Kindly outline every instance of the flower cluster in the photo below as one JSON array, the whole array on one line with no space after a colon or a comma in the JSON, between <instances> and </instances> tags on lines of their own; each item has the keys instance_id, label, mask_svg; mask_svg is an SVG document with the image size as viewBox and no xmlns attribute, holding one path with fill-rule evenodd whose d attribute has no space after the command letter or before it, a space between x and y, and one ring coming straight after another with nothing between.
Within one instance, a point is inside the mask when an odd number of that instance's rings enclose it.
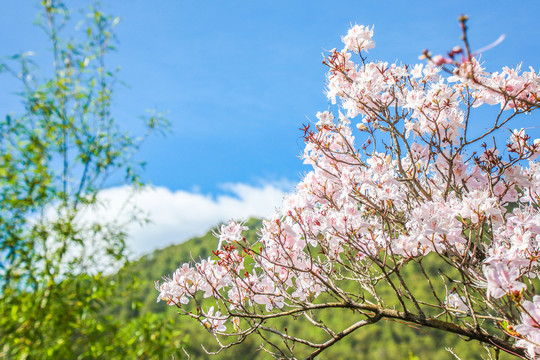
<instances>
[{"instance_id":1,"label":"flower cluster","mask_svg":"<svg viewBox=\"0 0 540 360\"><path fill-rule=\"evenodd\" d=\"M532 302L527 300L522 303L522 323L516 327L516 336L520 337L521 339L517 341L517 346L527 348L527 354L532 358L540 356L540 330L540 296L534 296L533 301Z\"/></svg>"},{"instance_id":2,"label":"flower cluster","mask_svg":"<svg viewBox=\"0 0 540 360\"><path fill-rule=\"evenodd\" d=\"M220 227L218 248L213 258L179 268L170 279L158 286L159 299L181 308L190 301L197 301L197 292L215 299L221 311L192 314L214 333L226 333L226 321L232 318L235 330L246 333L261 326L253 320L265 313L283 316L315 305L321 294L326 293L346 306L362 309L364 296L352 297L337 285L341 281L355 281L377 300L376 279L389 278L404 266L432 255L438 256L462 275L453 281L461 287L459 291L452 291L444 302L431 306L477 321L478 317L511 322L516 330L510 334L516 339L515 346L524 349L531 358L540 355L540 299L526 283L538 275L540 252L540 168L535 160L540 151L540 142L529 137L523 129L513 131L502 146L486 147L490 134L503 131L515 117L537 109L540 92L540 78L533 70L521 72L519 68L505 68L500 72L488 73L473 56L459 63L435 61L410 66L366 61L362 53L374 48L373 28L355 25L342 40L345 46L341 51L332 50L324 63L328 66L327 95L331 102L340 106L337 116L327 111L317 114L317 122L304 128L305 149L302 160L313 168L284 200L281 210L272 219L264 221L257 243L248 243L241 234L247 227L234 221ZM490 125L475 126L474 108L494 105L499 109L496 118ZM352 60L353 53L360 54L362 62L356 65ZM440 65L455 64L448 75ZM246 318L244 331L238 319ZM515 318L516 309L521 310L521 318ZM416 303L414 296L409 292L407 298ZM404 296L402 290L395 290L397 296Z\"/></svg>"}]
</instances>

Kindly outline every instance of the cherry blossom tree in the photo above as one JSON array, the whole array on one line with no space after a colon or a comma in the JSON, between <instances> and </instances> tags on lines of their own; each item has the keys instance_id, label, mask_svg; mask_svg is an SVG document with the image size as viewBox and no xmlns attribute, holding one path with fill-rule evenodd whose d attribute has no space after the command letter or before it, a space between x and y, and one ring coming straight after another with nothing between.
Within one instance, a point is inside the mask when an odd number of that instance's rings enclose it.
<instances>
[{"instance_id":1,"label":"cherry blossom tree","mask_svg":"<svg viewBox=\"0 0 540 360\"><path fill-rule=\"evenodd\" d=\"M425 50L423 64L407 65L368 60L367 52L375 47L372 28L355 24L343 38L344 49L331 51L323 62L328 68L326 95L337 108L337 115L327 111L316 114L318 121L303 128L305 147L302 161L312 167L272 219L264 221L257 241L249 244L241 233L248 229L241 223L232 221L216 233L220 243L212 258L183 265L157 287L160 299L178 308L180 314L196 319L214 335L221 351L242 342L247 336L258 335L266 342L264 349L277 358L296 358L298 346L310 349L307 358L313 358L351 333L386 318L418 326L443 330L492 348L496 358L501 351L523 358L540 358L540 295L536 295L540 253L540 167L536 159L540 151L540 139L532 141L523 128L513 130L514 123L532 122L532 113L540 107L540 76L533 70L505 67L499 72L488 73L468 45L466 17L462 15L463 46L453 48L447 55L432 55ZM327 337L318 342L294 331L270 325L273 318L303 318ZM413 267L430 290L429 295L420 297L414 284L402 274ZM350 321L337 328L329 326L328 315L347 310ZM428 261L438 263L436 272L425 268Z\"/></svg>"}]
</instances>

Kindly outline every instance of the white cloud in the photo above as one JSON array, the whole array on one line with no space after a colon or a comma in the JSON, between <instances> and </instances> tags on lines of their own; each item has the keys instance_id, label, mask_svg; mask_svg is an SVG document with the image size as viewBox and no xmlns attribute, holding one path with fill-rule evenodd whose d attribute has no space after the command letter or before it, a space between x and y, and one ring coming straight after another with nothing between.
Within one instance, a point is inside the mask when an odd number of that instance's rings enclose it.
<instances>
[{"instance_id":1,"label":"white cloud","mask_svg":"<svg viewBox=\"0 0 540 360\"><path fill-rule=\"evenodd\" d=\"M225 184L220 187L227 192L215 197L208 194L184 191L172 191L164 187L146 187L140 191L134 192L133 188L125 186L106 189L101 192L99 197L103 205L93 209L86 219L110 220L116 217L118 213L136 207L146 214L150 222L142 226L130 222L128 226L129 238L126 245L133 257L137 257L156 249L184 241L194 236L202 235L217 223L231 219L247 219L251 217L270 217L280 205L286 191L292 188L291 184L286 182L256 186L238 183L234 184Z\"/></svg>"}]
</instances>

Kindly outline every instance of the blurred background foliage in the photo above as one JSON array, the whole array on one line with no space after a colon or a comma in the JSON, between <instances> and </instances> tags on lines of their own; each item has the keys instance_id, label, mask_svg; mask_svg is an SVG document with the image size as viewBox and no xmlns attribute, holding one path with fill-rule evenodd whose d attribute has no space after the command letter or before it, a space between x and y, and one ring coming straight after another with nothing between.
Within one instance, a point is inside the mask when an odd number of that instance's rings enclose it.
<instances>
[{"instance_id":1,"label":"blurred background foliage","mask_svg":"<svg viewBox=\"0 0 540 360\"><path fill-rule=\"evenodd\" d=\"M149 133L166 128L166 121L157 115L146 118L146 131L138 137L122 131L111 113L112 96L116 79L116 70L107 69L106 57L115 47L114 29L119 20L101 12L98 5L88 8L83 13L71 12L61 0L42 0L36 23L45 33L50 43L51 53L46 63L53 65L40 69L30 53L14 55L2 61L0 67L4 76L13 76L20 84L18 91L24 110L18 115L8 114L0 122L0 358L19 359L72 359L79 358L144 357L145 353L157 354L175 347L173 342L162 344L165 338L144 342L144 347L110 345L108 339L120 336L125 344L156 337L153 323L149 329L134 322L137 331L129 332L121 320L103 312L115 299L115 289L118 283L103 273L121 265L125 260L125 221L145 221L134 208L120 218L103 221L89 215L100 206L98 193L113 181L136 188L141 184L137 175L140 166L131 158ZM164 322L159 329L167 329L168 323Z\"/></svg>"}]
</instances>

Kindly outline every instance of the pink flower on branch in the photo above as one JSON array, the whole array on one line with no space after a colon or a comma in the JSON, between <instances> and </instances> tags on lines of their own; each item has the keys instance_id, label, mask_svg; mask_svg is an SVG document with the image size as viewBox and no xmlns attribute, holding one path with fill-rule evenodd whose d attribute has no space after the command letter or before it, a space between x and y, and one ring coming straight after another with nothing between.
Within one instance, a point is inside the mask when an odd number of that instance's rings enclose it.
<instances>
[{"instance_id":1,"label":"pink flower on branch","mask_svg":"<svg viewBox=\"0 0 540 360\"><path fill-rule=\"evenodd\" d=\"M540 354L539 297L530 283L540 275L540 167L536 161L540 148L540 140L531 141L524 130L516 130L501 142L500 137L514 120L539 108L540 78L536 72L507 67L490 74L470 53L467 41L446 56L434 57L426 64L407 65L368 60L364 55L375 46L372 28L356 25L342 39L346 47L342 51L332 50L324 62L328 68L326 93L330 102L339 106L335 111L317 112L315 123L302 128L305 145L302 159L310 168L292 193L285 197L282 208L270 219L264 221L257 240L248 243L243 236L244 224L233 220L214 233L219 243L211 258L179 267L171 279L157 285L160 299L199 321L213 333L237 339L226 345L218 341L223 350L238 340L241 317L243 326L241 339L253 332L281 337L285 345L275 357L294 352L292 344L300 343L313 349L309 356L314 357L345 335L385 318L421 326L445 330L515 354L533 358ZM282 317L302 318L328 336L327 341L316 344L307 332L298 334L265 325L272 319ZM325 320L329 312L347 312L343 328L333 328ZM187 304L212 304L206 312L189 313ZM475 109L492 106L498 115L491 121ZM429 296L422 295L416 288L421 283L429 287ZM232 317L234 332L227 331L225 324ZM482 131L470 128L481 117ZM442 292L451 285L461 291ZM455 67L449 73L446 65Z\"/></svg>"},{"instance_id":2,"label":"pink flower on branch","mask_svg":"<svg viewBox=\"0 0 540 360\"><path fill-rule=\"evenodd\" d=\"M507 264L500 262L502 263L490 264L484 267L484 273L486 277L488 286L488 294L495 298L499 298L507 294L517 295L526 289L526 285L518 280L521 276L519 269L511 264Z\"/></svg>"}]
</instances>

